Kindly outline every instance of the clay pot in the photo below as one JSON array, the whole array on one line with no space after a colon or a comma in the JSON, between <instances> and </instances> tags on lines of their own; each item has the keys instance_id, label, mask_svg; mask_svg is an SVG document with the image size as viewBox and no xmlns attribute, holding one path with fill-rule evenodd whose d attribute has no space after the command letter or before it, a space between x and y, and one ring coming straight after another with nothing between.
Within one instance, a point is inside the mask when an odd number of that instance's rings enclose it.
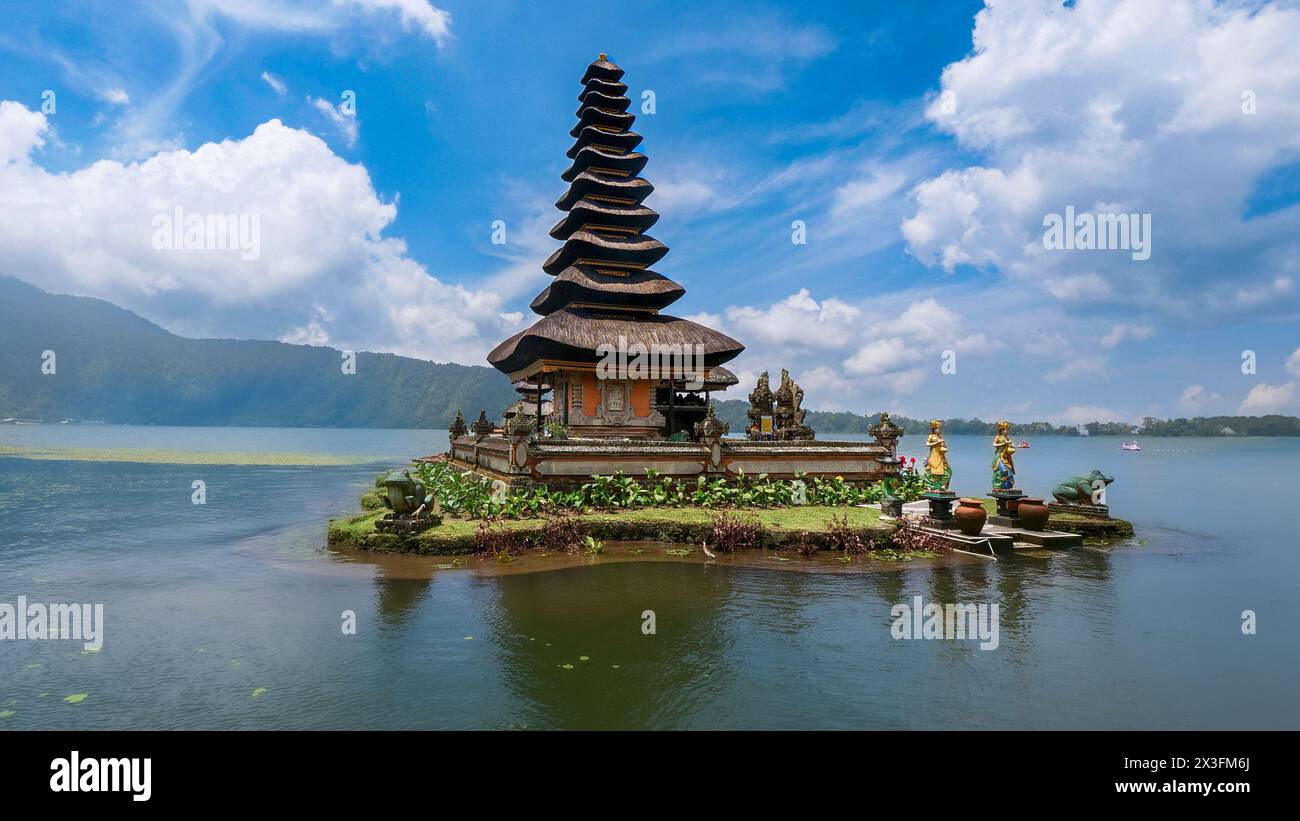
<instances>
[{"instance_id":1,"label":"clay pot","mask_svg":"<svg viewBox=\"0 0 1300 821\"><path fill-rule=\"evenodd\" d=\"M954 518L961 533L967 536L978 536L987 520L987 513L983 506L982 500L973 498L960 498L958 507L954 512Z\"/></svg>"},{"instance_id":2,"label":"clay pot","mask_svg":"<svg viewBox=\"0 0 1300 821\"><path fill-rule=\"evenodd\" d=\"M1038 498L1025 497L1020 500L1018 508L1018 521L1021 528L1033 531L1042 531L1046 526L1050 513L1049 509L1045 506L1042 499Z\"/></svg>"},{"instance_id":3,"label":"clay pot","mask_svg":"<svg viewBox=\"0 0 1300 821\"><path fill-rule=\"evenodd\" d=\"M1007 500L1006 507L1011 517L1016 517L1020 502L1023 497L1015 497Z\"/></svg>"}]
</instances>

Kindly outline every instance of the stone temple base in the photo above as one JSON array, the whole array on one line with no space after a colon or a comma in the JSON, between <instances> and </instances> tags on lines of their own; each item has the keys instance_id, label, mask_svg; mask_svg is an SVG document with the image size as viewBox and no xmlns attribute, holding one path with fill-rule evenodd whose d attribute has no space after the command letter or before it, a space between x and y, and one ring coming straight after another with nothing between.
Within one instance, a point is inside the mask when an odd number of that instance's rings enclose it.
<instances>
[{"instance_id":1,"label":"stone temple base","mask_svg":"<svg viewBox=\"0 0 1300 821\"><path fill-rule=\"evenodd\" d=\"M1047 506L1050 512L1063 513L1072 513L1093 518L1102 518L1107 519L1111 518L1108 506L1104 505L1080 504L1053 502L1048 502Z\"/></svg>"},{"instance_id":2,"label":"stone temple base","mask_svg":"<svg viewBox=\"0 0 1300 821\"><path fill-rule=\"evenodd\" d=\"M545 486L555 489L571 488L591 480L591 476L618 473L641 479L648 468L681 481L694 482L699 477L734 479L742 473L751 479L765 473L771 479L794 479L797 472L809 479L842 477L844 481L858 485L877 482L885 475L881 460L890 454L880 443L821 441L770 442L723 438L715 444L647 439L571 438L563 441L514 439L496 434L479 438L468 434L452 441L451 466L515 487Z\"/></svg>"}]
</instances>

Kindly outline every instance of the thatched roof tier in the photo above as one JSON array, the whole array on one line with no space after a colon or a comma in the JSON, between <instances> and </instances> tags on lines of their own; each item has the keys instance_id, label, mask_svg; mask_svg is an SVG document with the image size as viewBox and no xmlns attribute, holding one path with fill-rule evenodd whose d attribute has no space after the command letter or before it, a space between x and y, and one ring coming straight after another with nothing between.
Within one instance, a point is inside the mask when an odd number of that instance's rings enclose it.
<instances>
[{"instance_id":1,"label":"thatched roof tier","mask_svg":"<svg viewBox=\"0 0 1300 821\"><path fill-rule=\"evenodd\" d=\"M573 365L594 367L599 360L596 349L603 345L617 345L621 335L629 344L656 345L703 345L703 366L711 368L730 360L744 350L744 346L726 335L690 321L662 314L639 315L566 307L547 316L498 345L488 356L488 362L506 374L519 374L544 359Z\"/></svg>"},{"instance_id":2,"label":"thatched roof tier","mask_svg":"<svg viewBox=\"0 0 1300 821\"><path fill-rule=\"evenodd\" d=\"M577 231L569 237L561 248L557 249L542 266L546 273L555 275L567 268L580 262L600 267L601 263L617 268L640 269L648 268L667 254L668 248L656 239L644 235L625 237L605 236L589 231Z\"/></svg>"},{"instance_id":3,"label":"thatched roof tier","mask_svg":"<svg viewBox=\"0 0 1300 821\"><path fill-rule=\"evenodd\" d=\"M545 316L571 303L582 303L658 310L678 300L686 291L682 286L658 273L646 270L633 270L622 276L602 274L588 266L572 266L560 272L552 283L531 304L532 311Z\"/></svg>"},{"instance_id":4,"label":"thatched roof tier","mask_svg":"<svg viewBox=\"0 0 1300 821\"><path fill-rule=\"evenodd\" d=\"M589 145L602 147L616 152L633 150L643 141L643 136L630 131L613 131L605 130L592 126L586 126L577 136L577 140L566 152L567 158L574 159L582 148Z\"/></svg>"},{"instance_id":5,"label":"thatched roof tier","mask_svg":"<svg viewBox=\"0 0 1300 821\"><path fill-rule=\"evenodd\" d=\"M578 138L583 130L589 126L620 131L628 129L635 120L635 116L622 111L607 110L590 106L585 106L580 109L580 120L570 131L570 136Z\"/></svg>"},{"instance_id":6,"label":"thatched roof tier","mask_svg":"<svg viewBox=\"0 0 1300 821\"><path fill-rule=\"evenodd\" d=\"M525 380L515 381L512 387L520 394L535 396L539 391L539 386L533 382ZM545 393L551 390L551 385L543 382L540 386L540 392Z\"/></svg>"},{"instance_id":7,"label":"thatched roof tier","mask_svg":"<svg viewBox=\"0 0 1300 821\"><path fill-rule=\"evenodd\" d=\"M517 415L522 415L531 417L535 417L537 413L537 407L535 401L530 401L526 399L522 399L510 404L503 412L502 415L504 419L510 419ZM542 416L549 416L553 411L553 406L551 401L547 400L542 402Z\"/></svg>"},{"instance_id":8,"label":"thatched roof tier","mask_svg":"<svg viewBox=\"0 0 1300 821\"><path fill-rule=\"evenodd\" d=\"M579 229L602 231L618 229L630 234L638 234L653 226L660 216L654 211L644 206L629 207L587 200L580 200L566 214L549 232L552 237L559 240L566 240Z\"/></svg>"},{"instance_id":9,"label":"thatched roof tier","mask_svg":"<svg viewBox=\"0 0 1300 821\"><path fill-rule=\"evenodd\" d=\"M707 376L704 381L704 390L713 391L724 390L739 383L738 377L728 369L721 367L714 367L709 371Z\"/></svg>"},{"instance_id":10,"label":"thatched roof tier","mask_svg":"<svg viewBox=\"0 0 1300 821\"><path fill-rule=\"evenodd\" d=\"M608 112L625 113L630 105L631 100L622 94L610 95L605 93L598 89L589 89L580 96L581 104L575 115L580 121L586 108L592 108Z\"/></svg>"},{"instance_id":11,"label":"thatched roof tier","mask_svg":"<svg viewBox=\"0 0 1300 821\"><path fill-rule=\"evenodd\" d=\"M618 178L603 178L589 171L578 174L572 181L568 190L554 203L558 209L567 211L578 201L588 197L616 204L631 206L639 205L654 189L648 181L640 177L628 179Z\"/></svg>"},{"instance_id":12,"label":"thatched roof tier","mask_svg":"<svg viewBox=\"0 0 1300 821\"><path fill-rule=\"evenodd\" d=\"M601 54L598 59L589 65L580 82L585 85L590 79L596 79L605 82L618 82L626 72L608 59L607 55Z\"/></svg>"},{"instance_id":13,"label":"thatched roof tier","mask_svg":"<svg viewBox=\"0 0 1300 821\"><path fill-rule=\"evenodd\" d=\"M582 172L604 173L627 178L636 177L647 163L647 157L641 153L633 152L618 153L606 151L593 146L585 146L578 153L572 165L561 174L561 179L570 183Z\"/></svg>"},{"instance_id":14,"label":"thatched roof tier","mask_svg":"<svg viewBox=\"0 0 1300 821\"><path fill-rule=\"evenodd\" d=\"M584 103L593 95L600 95L610 98L616 98L625 96L629 86L621 82L609 82L594 78L585 82L583 91L579 94L577 99Z\"/></svg>"}]
</instances>

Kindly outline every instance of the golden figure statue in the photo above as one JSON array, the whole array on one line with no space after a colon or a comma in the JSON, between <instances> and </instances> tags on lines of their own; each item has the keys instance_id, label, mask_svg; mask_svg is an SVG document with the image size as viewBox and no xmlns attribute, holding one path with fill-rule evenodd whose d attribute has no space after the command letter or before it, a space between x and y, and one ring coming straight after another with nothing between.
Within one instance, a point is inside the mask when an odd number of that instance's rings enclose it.
<instances>
[{"instance_id":1,"label":"golden figure statue","mask_svg":"<svg viewBox=\"0 0 1300 821\"><path fill-rule=\"evenodd\" d=\"M997 430L993 444L995 456L991 465L992 473L992 490L1013 490L1015 485L1015 468L1013 456L1016 449L1009 435L1009 421L1002 420L997 423Z\"/></svg>"},{"instance_id":2,"label":"golden figure statue","mask_svg":"<svg viewBox=\"0 0 1300 821\"><path fill-rule=\"evenodd\" d=\"M928 492L944 492L948 490L952 472L946 454L948 449L942 434L942 420L935 419L930 422L930 433L927 439L929 453L926 463L925 478L924 483Z\"/></svg>"}]
</instances>

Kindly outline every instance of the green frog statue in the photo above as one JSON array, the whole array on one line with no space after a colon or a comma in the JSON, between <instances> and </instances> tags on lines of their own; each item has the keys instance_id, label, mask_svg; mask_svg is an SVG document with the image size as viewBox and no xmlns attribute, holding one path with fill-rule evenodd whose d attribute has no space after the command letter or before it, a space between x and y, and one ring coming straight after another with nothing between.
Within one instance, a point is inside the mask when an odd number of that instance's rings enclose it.
<instances>
[{"instance_id":1,"label":"green frog statue","mask_svg":"<svg viewBox=\"0 0 1300 821\"><path fill-rule=\"evenodd\" d=\"M424 485L412 477L408 470L390 472L382 482L384 490L382 497L384 506L391 511L376 521L376 529L382 532L394 532L415 533L441 523L442 519L436 497L426 491Z\"/></svg>"}]
</instances>

